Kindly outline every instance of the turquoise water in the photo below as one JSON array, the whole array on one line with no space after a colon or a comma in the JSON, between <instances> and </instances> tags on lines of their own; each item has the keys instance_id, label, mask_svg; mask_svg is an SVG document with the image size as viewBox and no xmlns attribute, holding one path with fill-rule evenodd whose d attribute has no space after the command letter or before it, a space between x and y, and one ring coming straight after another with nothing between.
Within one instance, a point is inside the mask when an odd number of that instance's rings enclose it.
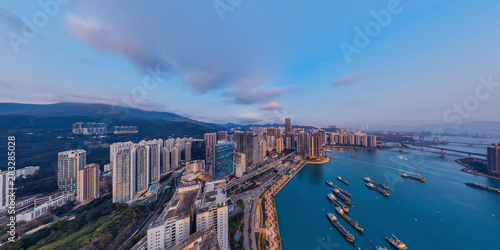
<instances>
[{"instance_id":1,"label":"turquoise water","mask_svg":"<svg viewBox=\"0 0 500 250\"><path fill-rule=\"evenodd\" d=\"M336 148L329 155L337 158L324 165L306 165L276 197L275 202L277 207L279 224L283 249L371 249L375 249L376 245L391 247L384 237L394 234L407 245L409 249L500 249L500 194L470 187L463 184L469 181L500 188L500 181L461 172L462 167L454 162L455 157L437 158L435 154L416 151L340 149ZM335 213L334 208L325 197L332 190L324 183L327 179L352 194L349 216L364 228L364 233L360 233L339 217L340 222L356 237L354 244L347 242L329 222L326 217L325 212ZM387 198L365 187L363 178L368 175L372 180L389 185L391 196ZM402 171L422 174L427 182L423 183L400 177ZM350 182L349 188L336 179L337 175Z\"/></svg>"}]
</instances>

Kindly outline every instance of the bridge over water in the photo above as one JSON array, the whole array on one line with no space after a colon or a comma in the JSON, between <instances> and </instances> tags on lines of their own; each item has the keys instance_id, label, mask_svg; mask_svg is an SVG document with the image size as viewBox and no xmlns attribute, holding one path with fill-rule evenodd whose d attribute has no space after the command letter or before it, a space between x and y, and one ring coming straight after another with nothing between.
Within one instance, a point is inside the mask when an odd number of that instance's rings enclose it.
<instances>
[{"instance_id":1,"label":"bridge over water","mask_svg":"<svg viewBox=\"0 0 500 250\"><path fill-rule=\"evenodd\" d=\"M452 149L439 147L435 146L423 146L425 147L439 149L442 151L449 151L454 152L467 154L467 155L471 156L473 155L486 157L488 155L484 154L477 153L465 151Z\"/></svg>"},{"instance_id":2,"label":"bridge over water","mask_svg":"<svg viewBox=\"0 0 500 250\"><path fill-rule=\"evenodd\" d=\"M464 142L460 142L446 141L446 144L459 144L468 145L469 147L474 146L490 146L490 144L484 143L479 142L479 143Z\"/></svg>"},{"instance_id":3,"label":"bridge over water","mask_svg":"<svg viewBox=\"0 0 500 250\"><path fill-rule=\"evenodd\" d=\"M486 160L486 154L481 154L477 153L458 150L456 150L445 148L433 146L423 146L420 148L402 147L399 149L404 150L413 150L425 152L438 154L444 157L445 155L461 157L466 157L481 160ZM425 147L433 148L438 149L442 150L441 151L437 151L427 150L423 148ZM456 154L458 153L463 153L461 154ZM467 154L468 155L463 155L463 154ZM418 145L413 145L416 146Z\"/></svg>"}]
</instances>

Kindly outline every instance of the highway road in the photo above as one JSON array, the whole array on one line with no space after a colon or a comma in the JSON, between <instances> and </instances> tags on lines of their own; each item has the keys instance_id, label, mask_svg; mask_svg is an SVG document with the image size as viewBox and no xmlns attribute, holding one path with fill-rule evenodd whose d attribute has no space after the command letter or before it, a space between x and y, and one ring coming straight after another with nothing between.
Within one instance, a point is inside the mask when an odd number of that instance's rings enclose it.
<instances>
[{"instance_id":1,"label":"highway road","mask_svg":"<svg viewBox=\"0 0 500 250\"><path fill-rule=\"evenodd\" d=\"M234 179L230 181L226 184L226 189L229 189L246 181L272 168L273 168L282 163L283 160L290 156L294 154L295 153L291 153L278 159L268 164L249 173L242 176L242 177L238 179Z\"/></svg>"},{"instance_id":2,"label":"highway road","mask_svg":"<svg viewBox=\"0 0 500 250\"><path fill-rule=\"evenodd\" d=\"M255 231L256 217L256 208L258 207L260 195L270 186L276 182L280 177L291 169L296 165L294 164L289 164L289 166L285 168L281 169L276 173L267 181L258 187L254 189L247 191L246 194L241 193L230 196L233 201L243 200L245 204L244 229L243 227L244 242L243 242L245 249L258 249L257 246L258 243L254 233ZM266 167L274 167L281 163L288 155L275 161ZM251 244L249 243L251 238Z\"/></svg>"},{"instance_id":3,"label":"highway road","mask_svg":"<svg viewBox=\"0 0 500 250\"><path fill-rule=\"evenodd\" d=\"M273 177L255 189L249 191L245 194L241 193L229 196L234 201L243 200L245 204L245 211L243 235L244 235L244 245L246 249L257 249L257 241L253 232L255 231L255 212L258 205L260 195L265 191L267 187L271 185L285 172L291 168L294 165L292 163L290 166L273 175ZM238 179L234 179L226 184L226 188L228 189L246 181L262 173L278 166L286 158L294 154L293 152L276 160L245 175ZM155 215L162 206L161 205L164 201L166 195L166 191L162 197L161 201L158 204L156 209L141 226L130 238L136 235L140 235L142 231L147 229ZM132 249L137 250L142 250L147 248L147 237L143 237L140 241L136 243ZM164 183L168 183L173 178L177 177L174 187L174 191L178 183L180 175L173 175ZM250 239L253 241L250 247Z\"/></svg>"},{"instance_id":4,"label":"highway road","mask_svg":"<svg viewBox=\"0 0 500 250\"><path fill-rule=\"evenodd\" d=\"M158 202L154 211L150 213L150 215L142 225L131 235L127 241L133 238L134 236L139 235L145 230L147 230L148 227L151 222L156 216L155 216L162 207L163 202L164 203L166 196L168 192L164 190L161 198L159 202ZM181 175L176 175L172 174L166 181L161 184L159 188L164 189L167 184L170 183L171 180L175 178L174 185L173 187L174 193L177 186ZM141 239L138 243L136 243L132 249L141 249L140 247L143 245L147 247L147 236ZM141 248L144 249L146 248Z\"/></svg>"},{"instance_id":5,"label":"highway road","mask_svg":"<svg viewBox=\"0 0 500 250\"><path fill-rule=\"evenodd\" d=\"M143 250L147 249L147 237L144 237L132 247L131 250Z\"/></svg>"}]
</instances>

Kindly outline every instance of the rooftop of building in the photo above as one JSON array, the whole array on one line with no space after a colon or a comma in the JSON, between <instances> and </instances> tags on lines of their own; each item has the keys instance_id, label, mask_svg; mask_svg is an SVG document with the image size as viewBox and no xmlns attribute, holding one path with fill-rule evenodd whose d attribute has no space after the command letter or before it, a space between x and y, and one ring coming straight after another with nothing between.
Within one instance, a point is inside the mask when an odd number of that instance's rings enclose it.
<instances>
[{"instance_id":1,"label":"rooftop of building","mask_svg":"<svg viewBox=\"0 0 500 250\"><path fill-rule=\"evenodd\" d=\"M205 184L204 192L202 197L201 208L206 208L211 206L214 205L222 203L226 203L227 201L226 189L225 180L219 180L217 181L209 182Z\"/></svg>"},{"instance_id":2,"label":"rooftop of building","mask_svg":"<svg viewBox=\"0 0 500 250\"><path fill-rule=\"evenodd\" d=\"M179 194L168 209L166 214L166 218L170 218L180 216L178 217L183 217L189 214L191 210L191 208L198 193L198 189L194 190Z\"/></svg>"},{"instance_id":3,"label":"rooftop of building","mask_svg":"<svg viewBox=\"0 0 500 250\"><path fill-rule=\"evenodd\" d=\"M86 151L82 149L78 149L74 150L70 150L57 153L60 155L71 154L83 153L86 153Z\"/></svg>"},{"instance_id":4,"label":"rooftop of building","mask_svg":"<svg viewBox=\"0 0 500 250\"><path fill-rule=\"evenodd\" d=\"M99 164L95 163L91 163L86 165L85 164L84 168L92 168L97 167L98 168L101 166Z\"/></svg>"},{"instance_id":5,"label":"rooftop of building","mask_svg":"<svg viewBox=\"0 0 500 250\"><path fill-rule=\"evenodd\" d=\"M192 207L197 196L199 191L199 185L194 186L179 188L178 190L168 205L163 211L158 218L150 227L155 227L164 223L167 219L172 218L177 218L175 217L182 218L188 216L191 212Z\"/></svg>"},{"instance_id":6,"label":"rooftop of building","mask_svg":"<svg viewBox=\"0 0 500 250\"><path fill-rule=\"evenodd\" d=\"M215 249L219 249L216 231L215 227L209 226L203 230L199 230L194 233L171 248L169 249L173 250L196 249L211 250Z\"/></svg>"}]
</instances>

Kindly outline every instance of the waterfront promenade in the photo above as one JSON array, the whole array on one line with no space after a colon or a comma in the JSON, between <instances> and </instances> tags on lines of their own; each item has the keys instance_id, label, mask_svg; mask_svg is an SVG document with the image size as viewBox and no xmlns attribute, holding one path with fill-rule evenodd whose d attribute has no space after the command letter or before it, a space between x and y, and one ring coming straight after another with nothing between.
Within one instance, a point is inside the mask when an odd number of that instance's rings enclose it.
<instances>
[{"instance_id":1,"label":"waterfront promenade","mask_svg":"<svg viewBox=\"0 0 500 250\"><path fill-rule=\"evenodd\" d=\"M263 208L266 210L258 209L257 208L256 213L262 212L263 223L259 223L259 221L255 221L256 225L255 232L266 232L266 239L269 245L266 247L269 249L281 249L281 243L279 235L279 228L278 224L276 211L275 207L274 196L279 193L284 186L300 171L305 164L304 162L299 162L292 170L294 174L288 175L284 172L278 180L263 193L262 199L259 200L259 208ZM259 244L258 249L261 249ZM255 217L258 218L257 214Z\"/></svg>"}]
</instances>

